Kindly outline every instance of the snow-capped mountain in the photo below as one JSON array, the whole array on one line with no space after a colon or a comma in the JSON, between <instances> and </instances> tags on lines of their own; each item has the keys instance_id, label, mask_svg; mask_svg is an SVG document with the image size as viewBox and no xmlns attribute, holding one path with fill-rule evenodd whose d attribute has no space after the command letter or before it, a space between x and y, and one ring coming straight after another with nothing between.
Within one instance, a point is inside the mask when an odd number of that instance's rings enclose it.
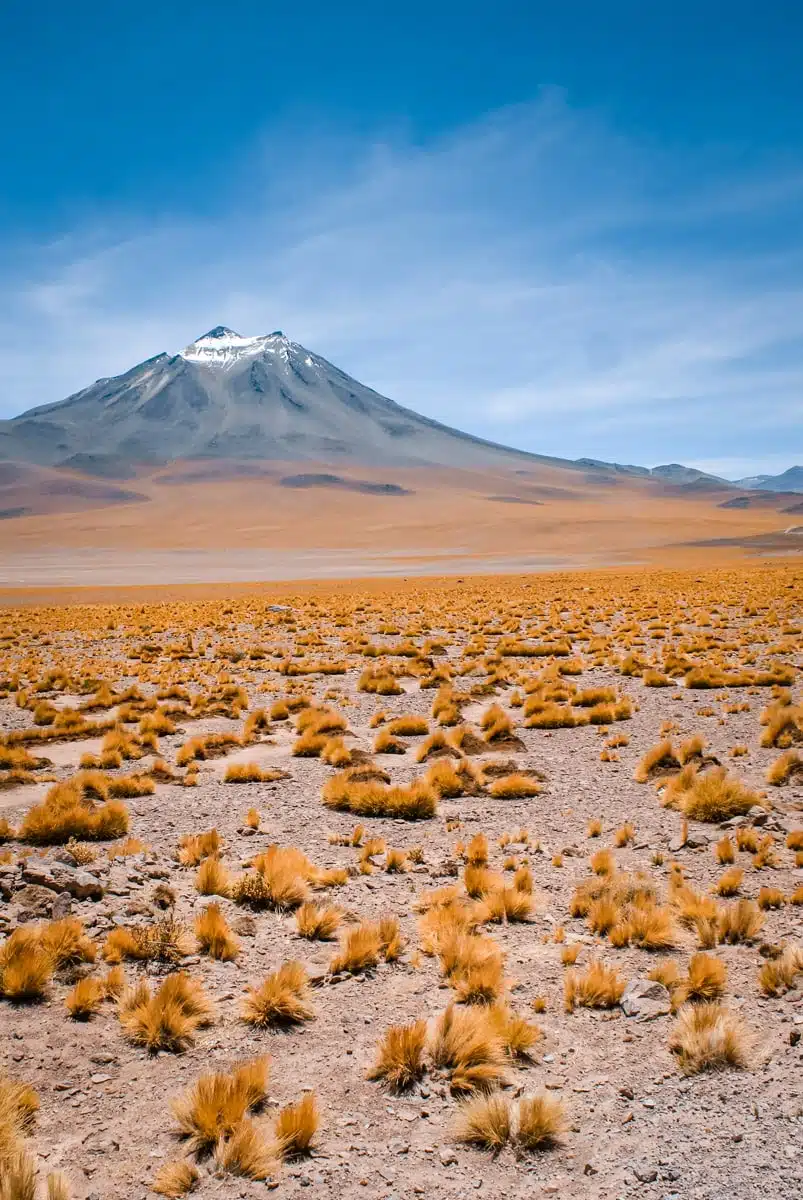
<instances>
[{"instance_id":1,"label":"snow-capped mountain","mask_svg":"<svg viewBox=\"0 0 803 1200\"><path fill-rule=\"evenodd\" d=\"M0 425L0 459L68 466L96 474L123 475L134 465L201 457L355 462L398 465L432 464L452 466L520 465L536 461L563 462L509 449L457 431L402 407L353 379L332 364L279 333L248 338L219 325L173 356L163 353L114 378L102 380L60 402L38 407Z\"/></svg>"}]
</instances>

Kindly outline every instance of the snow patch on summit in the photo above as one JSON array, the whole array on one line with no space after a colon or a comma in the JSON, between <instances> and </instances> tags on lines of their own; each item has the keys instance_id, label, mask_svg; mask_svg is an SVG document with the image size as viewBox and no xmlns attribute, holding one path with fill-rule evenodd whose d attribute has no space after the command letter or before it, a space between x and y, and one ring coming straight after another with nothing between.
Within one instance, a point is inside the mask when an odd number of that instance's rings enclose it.
<instances>
[{"instance_id":1,"label":"snow patch on summit","mask_svg":"<svg viewBox=\"0 0 803 1200\"><path fill-rule=\"evenodd\" d=\"M186 361L217 367L226 368L236 365L245 359L267 353L276 354L287 363L291 344L283 334L277 333L264 336L244 337L222 327L216 329L198 339L180 352L180 356Z\"/></svg>"}]
</instances>

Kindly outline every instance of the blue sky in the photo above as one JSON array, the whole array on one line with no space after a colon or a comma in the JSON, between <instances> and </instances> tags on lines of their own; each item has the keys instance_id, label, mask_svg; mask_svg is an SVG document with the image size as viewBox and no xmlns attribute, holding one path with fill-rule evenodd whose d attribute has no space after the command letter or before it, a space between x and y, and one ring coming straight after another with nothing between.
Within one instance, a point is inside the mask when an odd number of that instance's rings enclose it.
<instances>
[{"instance_id":1,"label":"blue sky","mask_svg":"<svg viewBox=\"0 0 803 1200\"><path fill-rule=\"evenodd\" d=\"M250 334L278 328L401 403L484 436L545 453L654 464L678 459L734 476L803 462L803 74L799 68L803 7L794 2L563 3L407 1L404 5L163 1L158 7L85 1L73 6L6 0L0 60L0 417L55 399L163 350L175 351L216 323Z\"/></svg>"}]
</instances>

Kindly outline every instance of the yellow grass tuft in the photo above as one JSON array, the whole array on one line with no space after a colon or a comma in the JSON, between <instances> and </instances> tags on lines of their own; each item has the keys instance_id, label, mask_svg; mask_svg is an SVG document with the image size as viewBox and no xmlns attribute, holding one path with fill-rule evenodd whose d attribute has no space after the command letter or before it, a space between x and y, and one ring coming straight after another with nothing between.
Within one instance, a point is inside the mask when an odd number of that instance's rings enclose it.
<instances>
[{"instance_id":1,"label":"yellow grass tuft","mask_svg":"<svg viewBox=\"0 0 803 1200\"><path fill-rule=\"evenodd\" d=\"M197 1029L211 1023L213 1015L211 1006L200 983L183 973L168 975L156 992L152 994L147 983L143 981L123 993L118 1003L118 1013L124 1036L134 1044L144 1046L152 1053L162 1050L181 1053L193 1045Z\"/></svg>"},{"instance_id":2,"label":"yellow grass tuft","mask_svg":"<svg viewBox=\"0 0 803 1200\"><path fill-rule=\"evenodd\" d=\"M244 1021L258 1028L298 1024L314 1019L315 1014L309 999L309 985L307 971L299 961L288 961L267 977L260 987L250 989L242 1005L241 1015Z\"/></svg>"},{"instance_id":3,"label":"yellow grass tuft","mask_svg":"<svg viewBox=\"0 0 803 1200\"><path fill-rule=\"evenodd\" d=\"M510 1141L512 1130L511 1101L498 1093L488 1095L481 1095L473 1097L461 1105L455 1123L455 1135L458 1140L497 1153Z\"/></svg>"},{"instance_id":4,"label":"yellow grass tuft","mask_svg":"<svg viewBox=\"0 0 803 1200\"><path fill-rule=\"evenodd\" d=\"M683 1073L689 1075L709 1070L719 1070L727 1068L742 1068L747 1065L752 1039L740 1018L730 1010L719 1004L689 1004L681 1009L670 1038L669 1048L676 1056Z\"/></svg>"},{"instance_id":5,"label":"yellow grass tuft","mask_svg":"<svg viewBox=\"0 0 803 1200\"><path fill-rule=\"evenodd\" d=\"M306 939L328 940L333 937L340 925L342 918L339 908L319 906L312 902L306 902L296 910L296 921L298 934Z\"/></svg>"},{"instance_id":6,"label":"yellow grass tuft","mask_svg":"<svg viewBox=\"0 0 803 1200\"><path fill-rule=\"evenodd\" d=\"M427 1036L427 1026L425 1021L421 1020L408 1025L393 1026L388 1029L379 1043L377 1061L368 1073L368 1079L380 1079L393 1091L400 1092L410 1088L424 1073L424 1053Z\"/></svg>"},{"instance_id":7,"label":"yellow grass tuft","mask_svg":"<svg viewBox=\"0 0 803 1200\"><path fill-rule=\"evenodd\" d=\"M314 1092L307 1092L299 1103L286 1106L281 1110L276 1119L274 1130L278 1154L283 1160L294 1159L308 1154L313 1149L320 1121L316 1098Z\"/></svg>"},{"instance_id":8,"label":"yellow grass tuft","mask_svg":"<svg viewBox=\"0 0 803 1200\"><path fill-rule=\"evenodd\" d=\"M157 1173L151 1187L154 1192L165 1197L177 1198L185 1195L194 1189L200 1177L198 1169L194 1164L186 1160L174 1160L164 1164Z\"/></svg>"},{"instance_id":9,"label":"yellow grass tuft","mask_svg":"<svg viewBox=\"0 0 803 1200\"><path fill-rule=\"evenodd\" d=\"M233 961L238 955L240 948L238 940L233 935L218 903L212 903L195 920L195 932L200 950L214 959L221 961Z\"/></svg>"},{"instance_id":10,"label":"yellow grass tuft","mask_svg":"<svg viewBox=\"0 0 803 1200\"><path fill-rule=\"evenodd\" d=\"M524 1151L533 1152L551 1148L568 1128L568 1123L563 1102L550 1096L546 1093L531 1097L524 1097L519 1101L516 1140L518 1144Z\"/></svg>"},{"instance_id":11,"label":"yellow grass tuft","mask_svg":"<svg viewBox=\"0 0 803 1200\"><path fill-rule=\"evenodd\" d=\"M564 1004L567 1012L573 1012L576 1006L607 1009L615 1007L621 999L625 989L625 982L614 968L605 966L602 962L595 960L590 963L585 972L569 971L564 979Z\"/></svg>"}]
</instances>

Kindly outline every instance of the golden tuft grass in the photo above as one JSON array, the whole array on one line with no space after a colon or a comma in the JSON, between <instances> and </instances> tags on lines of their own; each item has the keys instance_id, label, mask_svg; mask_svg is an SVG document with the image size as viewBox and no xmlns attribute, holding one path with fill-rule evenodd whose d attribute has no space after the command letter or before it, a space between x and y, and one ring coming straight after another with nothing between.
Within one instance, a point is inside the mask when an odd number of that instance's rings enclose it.
<instances>
[{"instance_id":1,"label":"golden tuft grass","mask_svg":"<svg viewBox=\"0 0 803 1200\"><path fill-rule=\"evenodd\" d=\"M151 1186L152 1190L158 1194L166 1197L177 1198L185 1195L192 1191L198 1182L200 1177L198 1169L194 1164L186 1160L174 1160L166 1163L159 1169Z\"/></svg>"},{"instance_id":2,"label":"golden tuft grass","mask_svg":"<svg viewBox=\"0 0 803 1200\"><path fill-rule=\"evenodd\" d=\"M458 1141L481 1147L495 1154L500 1152L511 1139L513 1120L510 1100L498 1093L488 1095L481 1095L473 1097L461 1105L455 1121L455 1135Z\"/></svg>"},{"instance_id":3,"label":"golden tuft grass","mask_svg":"<svg viewBox=\"0 0 803 1200\"><path fill-rule=\"evenodd\" d=\"M222 846L218 829L214 828L203 833L183 835L180 840L177 852L178 863L183 866L196 866L205 858L219 854Z\"/></svg>"},{"instance_id":4,"label":"golden tuft grass","mask_svg":"<svg viewBox=\"0 0 803 1200\"><path fill-rule=\"evenodd\" d=\"M134 1044L143 1046L153 1053L162 1050L180 1054L194 1044L196 1030L213 1022L213 1011L200 982L183 973L168 975L154 994L145 981L123 992L118 1002L118 1014L124 1036Z\"/></svg>"},{"instance_id":5,"label":"golden tuft grass","mask_svg":"<svg viewBox=\"0 0 803 1200\"><path fill-rule=\"evenodd\" d=\"M568 1122L563 1102L545 1093L530 1097L524 1097L519 1101L516 1140L521 1149L528 1152L539 1151L551 1148L568 1128Z\"/></svg>"},{"instance_id":6,"label":"golden tuft grass","mask_svg":"<svg viewBox=\"0 0 803 1200\"><path fill-rule=\"evenodd\" d=\"M238 1176L258 1181L269 1179L277 1174L279 1166L275 1144L267 1141L255 1124L246 1116L239 1123L228 1138L220 1140L215 1151L215 1159L218 1167Z\"/></svg>"},{"instance_id":7,"label":"golden tuft grass","mask_svg":"<svg viewBox=\"0 0 803 1200\"><path fill-rule=\"evenodd\" d=\"M346 772L329 778L323 789L322 799L325 806L338 811L349 811L361 816L382 816L412 820L429 818L435 815L437 808L438 794L432 784L420 779L404 786L388 786L380 781L355 779Z\"/></svg>"},{"instance_id":8,"label":"golden tuft grass","mask_svg":"<svg viewBox=\"0 0 803 1200\"><path fill-rule=\"evenodd\" d=\"M457 1009L451 1004L436 1022L430 1042L430 1055L433 1066L449 1073L451 1090L458 1095L478 1091L493 1091L505 1081L505 1046L486 1007Z\"/></svg>"},{"instance_id":9,"label":"golden tuft grass","mask_svg":"<svg viewBox=\"0 0 803 1200\"><path fill-rule=\"evenodd\" d=\"M424 1058L427 1036L427 1026L425 1021L420 1020L407 1025L392 1026L386 1031L378 1045L377 1060L366 1076L370 1079L380 1079L391 1091L400 1092L408 1089L422 1077L425 1068Z\"/></svg>"},{"instance_id":10,"label":"golden tuft grass","mask_svg":"<svg viewBox=\"0 0 803 1200\"><path fill-rule=\"evenodd\" d=\"M764 926L764 915L753 901L742 899L733 904L723 907L718 914L717 923L718 938L722 942L733 944L748 943L754 940Z\"/></svg>"},{"instance_id":11,"label":"golden tuft grass","mask_svg":"<svg viewBox=\"0 0 803 1200\"><path fill-rule=\"evenodd\" d=\"M198 915L195 922L195 932L200 950L218 961L233 961L239 953L240 945L227 923L219 904L213 902Z\"/></svg>"},{"instance_id":12,"label":"golden tuft grass","mask_svg":"<svg viewBox=\"0 0 803 1200\"><path fill-rule=\"evenodd\" d=\"M0 996L16 1004L39 1002L47 996L55 964L53 956L43 945L38 930L19 925L0 947Z\"/></svg>"},{"instance_id":13,"label":"golden tuft grass","mask_svg":"<svg viewBox=\"0 0 803 1200\"><path fill-rule=\"evenodd\" d=\"M230 897L233 881L230 873L217 856L213 854L203 859L200 864L195 879L195 888L202 895L217 895L223 897Z\"/></svg>"},{"instance_id":14,"label":"golden tuft grass","mask_svg":"<svg viewBox=\"0 0 803 1200\"><path fill-rule=\"evenodd\" d=\"M229 1074L217 1073L204 1075L170 1104L177 1123L177 1132L187 1143L188 1149L199 1156L211 1153L221 1140L230 1137L248 1114L261 1106L266 1098L268 1074L268 1060L264 1056L242 1063Z\"/></svg>"},{"instance_id":15,"label":"golden tuft grass","mask_svg":"<svg viewBox=\"0 0 803 1200\"><path fill-rule=\"evenodd\" d=\"M685 1005L680 1011L670 1037L669 1049L676 1055L682 1073L689 1075L705 1071L746 1067L753 1039L738 1015L720 1004L711 1003Z\"/></svg>"},{"instance_id":16,"label":"golden tuft grass","mask_svg":"<svg viewBox=\"0 0 803 1200\"><path fill-rule=\"evenodd\" d=\"M577 1006L606 1009L615 1007L620 1001L625 989L625 983L614 967L608 967L599 960L593 960L583 973L576 971L568 971L564 980L564 1005L567 1012L572 1013Z\"/></svg>"},{"instance_id":17,"label":"golden tuft grass","mask_svg":"<svg viewBox=\"0 0 803 1200\"><path fill-rule=\"evenodd\" d=\"M70 1017L74 1020L87 1021L99 1011L103 1001L107 998L108 994L105 984L99 979L89 977L79 980L65 998L65 1006Z\"/></svg>"},{"instance_id":18,"label":"golden tuft grass","mask_svg":"<svg viewBox=\"0 0 803 1200\"><path fill-rule=\"evenodd\" d=\"M267 977L259 987L249 989L241 1007L241 1016L245 1022L258 1028L265 1028L303 1023L314 1019L315 1013L310 1001L309 982L306 970L299 961L288 961Z\"/></svg>"},{"instance_id":19,"label":"golden tuft grass","mask_svg":"<svg viewBox=\"0 0 803 1200\"><path fill-rule=\"evenodd\" d=\"M337 931L342 921L342 913L338 908L331 906L327 907L317 905L312 902L306 902L295 911L297 931L300 936L312 940L330 940Z\"/></svg>"},{"instance_id":20,"label":"golden tuft grass","mask_svg":"<svg viewBox=\"0 0 803 1200\"><path fill-rule=\"evenodd\" d=\"M314 1092L307 1092L298 1103L285 1106L280 1111L275 1122L274 1133L278 1155L285 1160L296 1159L310 1153L314 1146L320 1122L317 1101Z\"/></svg>"},{"instance_id":21,"label":"golden tuft grass","mask_svg":"<svg viewBox=\"0 0 803 1200\"><path fill-rule=\"evenodd\" d=\"M71 779L54 784L41 803L32 807L24 817L18 832L18 839L36 844L64 844L72 839L82 841L112 840L125 836L129 827L129 815L126 806L116 799L108 799L98 804L91 796L96 781L91 773L89 778L80 773ZM108 795L108 789L104 787L102 795Z\"/></svg>"},{"instance_id":22,"label":"golden tuft grass","mask_svg":"<svg viewBox=\"0 0 803 1200\"><path fill-rule=\"evenodd\" d=\"M737 779L729 775L724 767L718 767L701 774L692 764L683 768L680 774L671 779L664 792L663 803L682 812L685 817L702 822L720 822L748 812L755 805L763 807L762 797Z\"/></svg>"},{"instance_id":23,"label":"golden tuft grass","mask_svg":"<svg viewBox=\"0 0 803 1200\"><path fill-rule=\"evenodd\" d=\"M713 887L718 895L725 897L732 897L738 893L743 881L744 872L740 867L732 866L725 871Z\"/></svg>"},{"instance_id":24,"label":"golden tuft grass","mask_svg":"<svg viewBox=\"0 0 803 1200\"><path fill-rule=\"evenodd\" d=\"M517 773L502 777L493 781L488 788L489 795L497 799L529 798L540 794L543 789L537 781L525 774Z\"/></svg>"}]
</instances>

